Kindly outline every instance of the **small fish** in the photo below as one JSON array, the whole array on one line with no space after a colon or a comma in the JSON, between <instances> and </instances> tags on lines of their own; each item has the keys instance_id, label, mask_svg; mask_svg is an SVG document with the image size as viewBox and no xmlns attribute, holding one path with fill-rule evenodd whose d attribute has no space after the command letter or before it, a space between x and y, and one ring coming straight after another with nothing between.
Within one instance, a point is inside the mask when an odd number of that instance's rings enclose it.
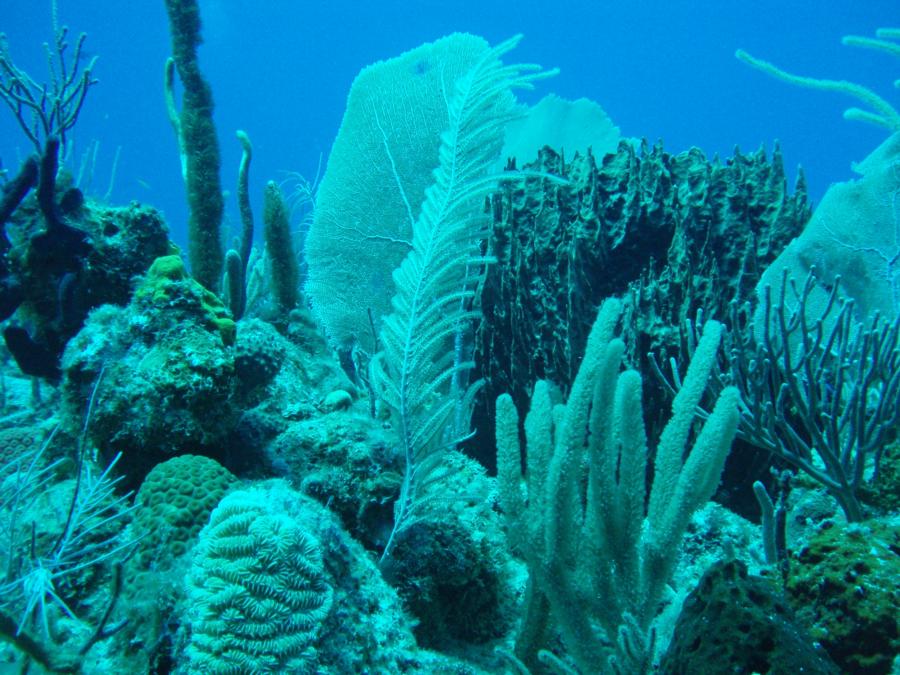
<instances>
[{"instance_id":1,"label":"small fish","mask_svg":"<svg viewBox=\"0 0 900 675\"><path fill-rule=\"evenodd\" d=\"M137 179L136 179L138 184L143 188L147 190L152 190L152 189L151 185L147 182L139 178Z\"/></svg>"}]
</instances>

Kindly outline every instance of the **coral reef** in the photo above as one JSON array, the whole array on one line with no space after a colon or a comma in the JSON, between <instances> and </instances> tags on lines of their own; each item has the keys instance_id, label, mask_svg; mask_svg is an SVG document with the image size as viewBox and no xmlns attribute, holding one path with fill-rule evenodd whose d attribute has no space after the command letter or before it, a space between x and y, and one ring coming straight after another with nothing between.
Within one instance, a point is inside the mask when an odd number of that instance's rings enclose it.
<instances>
[{"instance_id":1,"label":"coral reef","mask_svg":"<svg viewBox=\"0 0 900 675\"><path fill-rule=\"evenodd\" d=\"M900 666L897 393L900 389L900 320L858 325L848 317L875 306L891 312L896 218L898 134L864 161L859 182L833 187L811 220L803 173L788 191L780 149L709 160L696 148L676 155L621 135L599 104L547 97L529 109L514 94L557 72L505 61L521 35L492 47L480 37L457 33L366 68L354 81L323 181L302 182L299 200L267 180L264 198L265 249L254 249L249 174L252 146L243 131L237 194L242 234L222 260L223 204L211 89L199 71L200 11L198 0L166 0L174 55L166 63L164 96L178 140L190 212L186 266L156 209L135 203L117 208L87 197L65 169L72 126L94 78L80 39L64 59L66 28L46 48L53 80L44 86L13 64L0 34L0 92L37 152L0 186L0 314L6 346L0 362L0 669L21 672L424 674L434 675L646 673L893 673ZM791 286L793 296L760 302L758 290L794 248L796 269L823 262L834 300L841 286L827 275L842 270L856 303L836 304L839 322L805 312L821 288ZM784 80L854 94L874 107L850 116L896 127L894 107L853 84L798 78L741 52L739 58ZM848 42L897 55L898 28ZM308 246L294 244L300 210L312 212ZM750 457L753 433L773 441ZM181 110L176 106L176 69L183 86ZM311 306L299 288L306 268ZM773 438L801 451L780 454ZM758 500L735 507L742 490Z\"/></svg>"},{"instance_id":2,"label":"coral reef","mask_svg":"<svg viewBox=\"0 0 900 675\"><path fill-rule=\"evenodd\" d=\"M96 665L96 653L87 659L85 655L97 643L117 634L123 624L109 621L121 592L121 567L135 543L127 531L129 495L115 494L116 480L111 477L112 466L102 468L81 453L78 440L59 432L59 426L52 418L28 428L36 441L21 454L0 464L0 565L4 571L0 581L0 634L25 654L25 663L32 661L50 672L77 672L82 665L87 670Z\"/></svg>"},{"instance_id":3,"label":"coral reef","mask_svg":"<svg viewBox=\"0 0 900 675\"><path fill-rule=\"evenodd\" d=\"M137 286L132 300L126 308L108 305L94 311L64 356L62 393L67 422L73 433L81 428L93 390L97 386L88 434L103 456L111 458L121 451L120 469L128 478L128 485L135 488L155 464L182 453L199 454L215 458L233 471L272 475L274 469L264 461L263 448L292 419L318 417L326 396L335 391L355 391L338 367L327 357L322 339L295 327L303 345L319 350L312 353L290 341L266 323L251 318L236 324L217 297L188 276L178 256L165 256L156 260Z\"/></svg>"},{"instance_id":4,"label":"coral reef","mask_svg":"<svg viewBox=\"0 0 900 675\"><path fill-rule=\"evenodd\" d=\"M281 190L274 181L269 181L265 190L263 220L267 254L269 261L273 294L280 314L287 314L299 304L299 266L291 230L289 209Z\"/></svg>"},{"instance_id":5,"label":"coral reef","mask_svg":"<svg viewBox=\"0 0 900 675\"><path fill-rule=\"evenodd\" d=\"M900 441L894 440L883 447L878 466L878 471L871 483L867 484L861 492L860 499L874 509L877 514L884 515L900 511Z\"/></svg>"},{"instance_id":6,"label":"coral reef","mask_svg":"<svg viewBox=\"0 0 900 675\"><path fill-rule=\"evenodd\" d=\"M432 172L440 164L441 135L447 124L447 95L454 90L454 84L483 59L489 48L483 37L457 33L364 68L356 77L350 89L346 111L329 157L328 167L318 191L316 206L305 249L308 266L307 291L316 317L334 346L347 350L357 343L365 353L374 355L381 319L392 313L391 298L393 294L392 273L408 253L414 222L418 217L427 188L434 182ZM365 240L365 246L349 244ZM360 172L361 164L371 168Z\"/></svg>"},{"instance_id":7,"label":"coral reef","mask_svg":"<svg viewBox=\"0 0 900 675\"><path fill-rule=\"evenodd\" d=\"M244 659L264 666L266 658L288 659L311 672L333 675L355 672L433 673L476 673L483 672L453 659L418 649L396 593L387 585L362 547L346 534L328 509L290 489L283 481L270 481L225 497L201 536L201 543L195 553L190 583L192 596L199 605L188 611L190 638L188 653L208 667L216 665L216 659ZM211 618L222 630L212 638L220 641L221 654L209 661L194 652L200 646L194 636L199 629L201 641L209 645L206 620L207 603L221 603L226 611ZM222 618L245 616L251 620L256 612L265 612L269 617L256 634L239 637L249 625L235 621L222 625ZM258 639L272 632L280 620L286 622L269 643ZM224 586L205 582L221 577ZM292 614L279 613L286 607L295 607ZM281 565L271 564L290 554ZM227 643L235 648L232 652L223 648ZM255 600L240 603L242 596ZM221 566L212 562L223 557ZM241 555L231 559L230 551ZM242 569L246 574L233 576Z\"/></svg>"},{"instance_id":8,"label":"coral reef","mask_svg":"<svg viewBox=\"0 0 900 675\"><path fill-rule=\"evenodd\" d=\"M488 539L479 536L454 518L436 515L431 518L418 520L400 535L390 560L384 567L385 575L397 589L408 611L419 620L413 631L419 644L425 647L452 651L455 645L475 645L493 641L504 636L514 623L515 618L501 574L503 554Z\"/></svg>"},{"instance_id":9,"label":"coral reef","mask_svg":"<svg viewBox=\"0 0 900 675\"><path fill-rule=\"evenodd\" d=\"M170 669L175 649L176 635L187 602L184 581L189 569L189 555L196 543L200 531L209 519L209 515L228 491L237 486L237 479L213 460L202 456L184 455L160 463L151 470L141 485L134 499L135 506L130 532L137 543L133 557L126 564L124 570L123 596L127 621L121 634L116 636L116 651L119 655L119 667L130 672L163 672Z\"/></svg>"},{"instance_id":10,"label":"coral reef","mask_svg":"<svg viewBox=\"0 0 900 675\"><path fill-rule=\"evenodd\" d=\"M235 346L234 357L235 374L244 393L248 396L270 384L278 373L284 361L286 349L283 339L273 326L257 319L247 319L241 323Z\"/></svg>"},{"instance_id":11,"label":"coral reef","mask_svg":"<svg viewBox=\"0 0 900 675\"><path fill-rule=\"evenodd\" d=\"M40 448L43 435L41 425L24 425L0 429L0 466L12 464L20 458L32 455ZM40 460L46 462L46 457Z\"/></svg>"},{"instance_id":12,"label":"coral reef","mask_svg":"<svg viewBox=\"0 0 900 675\"><path fill-rule=\"evenodd\" d=\"M170 310L164 313L166 321L176 325L181 317L179 313L183 311L192 319L201 318L204 326L212 330L218 331L224 344L228 347L234 343L236 329L234 321L223 304L215 294L198 284L187 272L179 255L169 255L157 258L149 268L145 277L135 290L135 297L138 307L144 306Z\"/></svg>"},{"instance_id":13,"label":"coral reef","mask_svg":"<svg viewBox=\"0 0 900 675\"><path fill-rule=\"evenodd\" d=\"M351 534L366 545L376 548L384 545L390 527L392 511L391 505L399 490L401 479L399 461L391 450L392 436L366 414L357 409L344 412L289 421L267 446L266 454L270 464L280 468L284 476L290 476L305 493L328 505Z\"/></svg>"}]
</instances>

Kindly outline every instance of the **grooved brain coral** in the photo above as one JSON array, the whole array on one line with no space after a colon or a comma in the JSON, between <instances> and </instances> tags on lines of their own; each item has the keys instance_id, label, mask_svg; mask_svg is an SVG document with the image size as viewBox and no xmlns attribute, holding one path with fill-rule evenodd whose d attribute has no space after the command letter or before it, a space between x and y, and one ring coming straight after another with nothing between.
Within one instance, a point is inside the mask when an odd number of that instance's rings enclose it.
<instances>
[{"instance_id":1,"label":"grooved brain coral","mask_svg":"<svg viewBox=\"0 0 900 675\"><path fill-rule=\"evenodd\" d=\"M141 486L136 497L135 529L141 538L135 561L144 569L169 567L173 561L186 553L209 518L209 515L229 489L237 483L237 479L226 469L210 458L193 455L184 455L160 463L150 471Z\"/></svg>"},{"instance_id":2,"label":"grooved brain coral","mask_svg":"<svg viewBox=\"0 0 900 675\"><path fill-rule=\"evenodd\" d=\"M267 503L246 490L227 495L213 512L195 550L192 569L187 581L190 610L191 638L187 651L191 673L309 672L315 661L315 644L321 624L331 608L332 589L324 577L322 556L318 541L283 513L270 513Z\"/></svg>"}]
</instances>

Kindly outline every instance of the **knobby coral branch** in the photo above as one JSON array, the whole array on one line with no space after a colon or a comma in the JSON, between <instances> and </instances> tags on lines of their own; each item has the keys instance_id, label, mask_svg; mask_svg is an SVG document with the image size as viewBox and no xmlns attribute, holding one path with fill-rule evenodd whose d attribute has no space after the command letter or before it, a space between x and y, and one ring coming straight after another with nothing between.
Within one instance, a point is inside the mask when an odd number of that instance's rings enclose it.
<instances>
[{"instance_id":1,"label":"knobby coral branch","mask_svg":"<svg viewBox=\"0 0 900 675\"><path fill-rule=\"evenodd\" d=\"M900 131L900 111L879 95L867 87L849 81L825 79L795 75L782 69L771 63L755 57L740 48L734 55L742 62L775 78L800 87L843 93L857 99L872 110L866 110L854 107L848 108L844 113L845 119L863 121L887 128L892 132ZM844 36L841 44L883 52L900 58L900 29L892 28L881 28L876 33L876 38L861 36ZM900 80L896 80L893 85L900 87Z\"/></svg>"},{"instance_id":2,"label":"knobby coral branch","mask_svg":"<svg viewBox=\"0 0 900 675\"><path fill-rule=\"evenodd\" d=\"M93 57L82 70L81 65L84 54L83 45L88 35L82 33L78 36L71 61L66 58L68 47L68 28L64 26L57 30L52 44L45 43L49 77L49 83L40 83L24 70L16 65L11 56L6 34L0 34L0 97L13 112L20 126L37 151L41 152L47 138L57 136L65 149L66 143L66 132L74 126L82 109L89 89L99 81L92 76L97 57Z\"/></svg>"}]
</instances>

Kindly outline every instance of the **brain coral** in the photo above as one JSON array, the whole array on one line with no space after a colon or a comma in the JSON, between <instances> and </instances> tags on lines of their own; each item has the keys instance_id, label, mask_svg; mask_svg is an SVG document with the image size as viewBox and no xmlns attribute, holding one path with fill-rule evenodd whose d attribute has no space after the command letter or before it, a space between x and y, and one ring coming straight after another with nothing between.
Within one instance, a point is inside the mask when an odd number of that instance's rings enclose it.
<instances>
[{"instance_id":1,"label":"brain coral","mask_svg":"<svg viewBox=\"0 0 900 675\"><path fill-rule=\"evenodd\" d=\"M135 528L141 539L135 559L142 568L148 569L154 564L158 567L169 567L173 561L186 553L193 544L201 529L209 519L209 515L226 493L236 482L237 478L215 461L204 456L184 455L163 462L152 469L143 482L136 497Z\"/></svg>"},{"instance_id":2,"label":"brain coral","mask_svg":"<svg viewBox=\"0 0 900 675\"><path fill-rule=\"evenodd\" d=\"M191 639L187 649L191 673L274 672L308 672L315 659L315 644L321 624L331 609L332 589L324 575L322 555L318 541L284 513L270 511L270 504L253 491L238 491L226 496L212 514L209 523L201 533L187 582L190 609Z\"/></svg>"},{"instance_id":3,"label":"brain coral","mask_svg":"<svg viewBox=\"0 0 900 675\"><path fill-rule=\"evenodd\" d=\"M36 450L40 447L40 440L42 435L36 427L30 426L0 428L0 467L23 456L28 452Z\"/></svg>"}]
</instances>

